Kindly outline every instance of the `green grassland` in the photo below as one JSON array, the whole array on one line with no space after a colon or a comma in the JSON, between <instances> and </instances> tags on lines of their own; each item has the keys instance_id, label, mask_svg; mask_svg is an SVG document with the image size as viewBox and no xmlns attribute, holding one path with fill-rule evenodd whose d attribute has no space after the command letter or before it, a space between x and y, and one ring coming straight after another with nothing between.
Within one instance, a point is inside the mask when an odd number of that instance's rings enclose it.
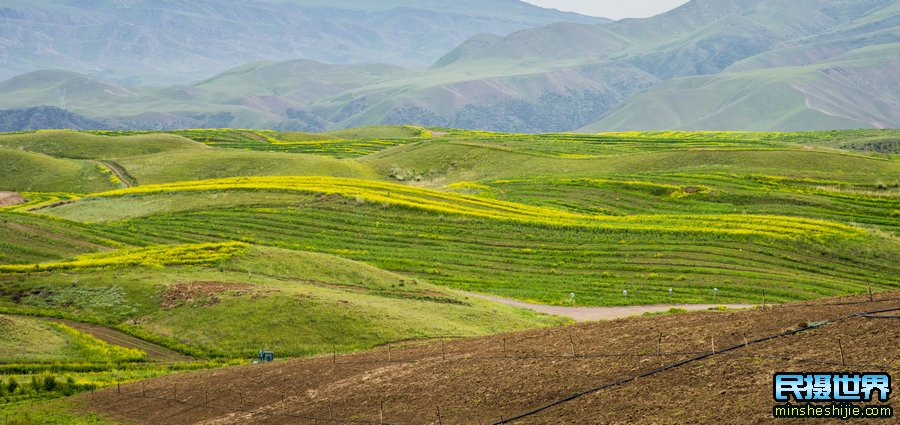
<instances>
[{"instance_id":1,"label":"green grassland","mask_svg":"<svg viewBox=\"0 0 900 425\"><path fill-rule=\"evenodd\" d=\"M140 183L164 183L181 181L251 175L277 176L304 175L309 176L321 175L351 177L376 178L376 173L364 164L311 155L271 152L248 151L227 149L219 149L210 151L200 151L170 152L126 158L116 161L124 168Z\"/></svg>"},{"instance_id":2,"label":"green grassland","mask_svg":"<svg viewBox=\"0 0 900 425\"><path fill-rule=\"evenodd\" d=\"M43 264L39 271L28 265L6 266L1 272L14 275L5 283L7 300L0 301L0 309L36 315L57 315L114 326L126 324L125 331L155 335L174 348L191 347L191 354L211 358L250 357L260 348L275 348L281 356L302 356L329 353L335 345L339 351L364 350L396 340L469 336L557 323L561 320L463 297L436 286L332 255L229 244L226 251L215 245L176 245L169 248L147 248L86 256L73 261Z\"/></svg>"},{"instance_id":3,"label":"green grassland","mask_svg":"<svg viewBox=\"0 0 900 425\"><path fill-rule=\"evenodd\" d=\"M358 157L400 144L410 143L419 139L431 137L431 132L420 127L412 126L372 126L368 127L338 130L322 133L286 132L264 130L218 129L206 129L178 130L167 132L173 135L180 136L213 147L271 152L305 153L342 158ZM96 131L91 134L111 136L134 136L137 132ZM142 136L159 137L161 134L146 132Z\"/></svg>"},{"instance_id":4,"label":"green grassland","mask_svg":"<svg viewBox=\"0 0 900 425\"><path fill-rule=\"evenodd\" d=\"M38 153L15 149L11 149L0 147L0 167L3 171L0 175L0 186L7 190L15 191L72 192L87 192L107 190L120 186L112 180L103 171L100 164L94 161L78 160L57 158Z\"/></svg>"},{"instance_id":5,"label":"green grassland","mask_svg":"<svg viewBox=\"0 0 900 425\"><path fill-rule=\"evenodd\" d=\"M111 345L64 325L26 317L6 316L0 315L0 334L4 343L0 348L0 364L16 363L24 361L33 362L115 362L140 361L144 359L144 353Z\"/></svg>"},{"instance_id":6,"label":"green grassland","mask_svg":"<svg viewBox=\"0 0 900 425\"><path fill-rule=\"evenodd\" d=\"M23 403L126 381L250 358L261 348L274 349L280 358L370 349L399 341L470 336L560 324L566 320L474 298L460 289L546 304L567 305L569 293L576 292L579 305L603 306L666 303L741 303L782 302L900 287L900 162L890 150L900 135L895 129L789 133L679 132L521 135L404 126L364 128L320 134L202 128L165 133L45 132L0 135L0 190L19 191L27 203L0 208L0 310L24 330L18 337L42 342L26 353L19 348L28 342L0 344L0 357L11 359L4 373L24 386L7 397L6 413L35 416ZM97 355L51 324L21 316L62 318L103 325L207 361L178 365L97 362ZM64 385L44 391L48 373ZM51 372L46 364L56 358L70 361Z\"/></svg>"},{"instance_id":7,"label":"green grassland","mask_svg":"<svg viewBox=\"0 0 900 425\"><path fill-rule=\"evenodd\" d=\"M111 137L64 130L49 130L30 133L20 134L0 135L0 147L30 151L61 158L82 159L98 159L126 157L186 149L193 149L204 148L202 144L171 134L142 134Z\"/></svg>"}]
</instances>

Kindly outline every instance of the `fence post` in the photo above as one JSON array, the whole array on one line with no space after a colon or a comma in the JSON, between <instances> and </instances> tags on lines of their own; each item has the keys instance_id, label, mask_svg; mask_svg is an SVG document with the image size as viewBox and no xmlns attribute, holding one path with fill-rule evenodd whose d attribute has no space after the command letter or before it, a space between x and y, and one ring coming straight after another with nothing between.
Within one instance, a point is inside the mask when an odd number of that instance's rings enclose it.
<instances>
[{"instance_id":1,"label":"fence post","mask_svg":"<svg viewBox=\"0 0 900 425\"><path fill-rule=\"evenodd\" d=\"M173 400L176 401L177 401L177 383L173 384Z\"/></svg>"},{"instance_id":2,"label":"fence post","mask_svg":"<svg viewBox=\"0 0 900 425\"><path fill-rule=\"evenodd\" d=\"M244 412L244 406L242 394L243 393L239 392L240 407L240 411Z\"/></svg>"},{"instance_id":3,"label":"fence post","mask_svg":"<svg viewBox=\"0 0 900 425\"><path fill-rule=\"evenodd\" d=\"M569 337L572 350L572 356L574 357L578 357L577 351L576 350L576 346L573 337L571 333L568 334Z\"/></svg>"},{"instance_id":4,"label":"fence post","mask_svg":"<svg viewBox=\"0 0 900 425\"><path fill-rule=\"evenodd\" d=\"M333 345L333 364L336 364L336 345Z\"/></svg>"},{"instance_id":5,"label":"fence post","mask_svg":"<svg viewBox=\"0 0 900 425\"><path fill-rule=\"evenodd\" d=\"M662 337L662 333L659 333L658 337L656 355L657 353L657 356L661 355L661 347Z\"/></svg>"},{"instance_id":6,"label":"fence post","mask_svg":"<svg viewBox=\"0 0 900 425\"><path fill-rule=\"evenodd\" d=\"M446 361L446 354L445 347L445 343L442 339L441 343L442 359L442 360Z\"/></svg>"},{"instance_id":7,"label":"fence post","mask_svg":"<svg viewBox=\"0 0 900 425\"><path fill-rule=\"evenodd\" d=\"M379 422L380 424L384 424L384 401L382 400L380 401L379 414Z\"/></svg>"},{"instance_id":8,"label":"fence post","mask_svg":"<svg viewBox=\"0 0 900 425\"><path fill-rule=\"evenodd\" d=\"M871 284L869 281L868 288L869 298L869 302L873 302L874 301L873 297L873 293L872 289Z\"/></svg>"},{"instance_id":9,"label":"fence post","mask_svg":"<svg viewBox=\"0 0 900 425\"><path fill-rule=\"evenodd\" d=\"M845 356L844 351L842 344L842 339L840 336L838 339L841 361L842 366L846 366Z\"/></svg>"},{"instance_id":10,"label":"fence post","mask_svg":"<svg viewBox=\"0 0 900 425\"><path fill-rule=\"evenodd\" d=\"M442 425L442 417L440 407L438 405L437 409L438 423L440 425Z\"/></svg>"}]
</instances>

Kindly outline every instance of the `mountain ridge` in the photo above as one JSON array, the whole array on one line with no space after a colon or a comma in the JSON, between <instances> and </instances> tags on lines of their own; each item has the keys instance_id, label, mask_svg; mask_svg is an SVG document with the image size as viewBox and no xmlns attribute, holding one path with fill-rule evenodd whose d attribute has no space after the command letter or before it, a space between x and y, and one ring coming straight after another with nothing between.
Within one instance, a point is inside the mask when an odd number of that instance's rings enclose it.
<instances>
[{"instance_id":1,"label":"mountain ridge","mask_svg":"<svg viewBox=\"0 0 900 425\"><path fill-rule=\"evenodd\" d=\"M456 0L451 3L429 0L356 1L326 2L315 0L272 1L268 0L131 0L125 1L9 0L0 10L0 51L0 77L7 77L45 68L63 68L125 83L159 85L191 82L248 62L305 58L328 63L344 64L385 62L407 67L424 68L460 42L475 34L486 31L502 35L521 29L562 21L604 23L610 20L540 8L517 0Z\"/></svg>"},{"instance_id":2,"label":"mountain ridge","mask_svg":"<svg viewBox=\"0 0 900 425\"><path fill-rule=\"evenodd\" d=\"M726 1L694 0L654 18L625 20L607 24L559 23L517 31L505 36L478 33L437 59L429 69L409 69L388 65L338 65L309 60L265 61L242 65L195 83L163 87L139 87L68 74L30 74L19 76L16 84L0 83L0 108L16 108L57 103L61 90L93 89L80 96L70 91L62 106L83 116L162 129L188 123L214 123L222 126L313 131L378 124L413 124L517 132L599 131L645 129L789 130L858 127L900 127L900 73L895 72L900 44L900 0L797 0ZM20 81L39 81L22 89Z\"/></svg>"}]
</instances>

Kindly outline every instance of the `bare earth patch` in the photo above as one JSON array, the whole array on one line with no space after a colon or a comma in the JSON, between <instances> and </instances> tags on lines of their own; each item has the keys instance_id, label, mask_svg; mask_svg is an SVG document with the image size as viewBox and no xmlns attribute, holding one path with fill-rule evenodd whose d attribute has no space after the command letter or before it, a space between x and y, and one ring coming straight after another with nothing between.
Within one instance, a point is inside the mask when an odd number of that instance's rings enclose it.
<instances>
[{"instance_id":1,"label":"bare earth patch","mask_svg":"<svg viewBox=\"0 0 900 425\"><path fill-rule=\"evenodd\" d=\"M0 207L6 207L20 204L26 202L26 199L17 193L13 192L8 192L0 191Z\"/></svg>"},{"instance_id":2,"label":"bare earth patch","mask_svg":"<svg viewBox=\"0 0 900 425\"><path fill-rule=\"evenodd\" d=\"M253 285L237 283L209 282L191 282L171 285L165 290L161 296L161 301L162 307L166 310L181 306L185 304L198 302L207 307L219 304L221 301L220 295L224 293L233 291L233 296L242 296L255 290Z\"/></svg>"},{"instance_id":3,"label":"bare earth patch","mask_svg":"<svg viewBox=\"0 0 900 425\"><path fill-rule=\"evenodd\" d=\"M469 292L461 292L465 295L523 308L546 314L568 317L578 322L585 322L603 320L611 320L642 315L646 313L663 313L673 309L681 309L689 311L700 311L723 307L730 309L743 309L755 306L747 304L681 304L647 305L612 307L570 307L533 304L511 299Z\"/></svg>"}]
</instances>

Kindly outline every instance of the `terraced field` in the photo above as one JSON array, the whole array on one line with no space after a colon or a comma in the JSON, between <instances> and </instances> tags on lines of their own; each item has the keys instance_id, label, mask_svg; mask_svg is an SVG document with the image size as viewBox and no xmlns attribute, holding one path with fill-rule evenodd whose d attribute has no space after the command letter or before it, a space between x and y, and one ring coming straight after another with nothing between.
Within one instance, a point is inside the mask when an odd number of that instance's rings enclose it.
<instances>
[{"instance_id":1,"label":"terraced field","mask_svg":"<svg viewBox=\"0 0 900 425\"><path fill-rule=\"evenodd\" d=\"M251 359L260 348L274 349L281 358L361 351L409 340L451 339L565 324L568 320L461 294L461 290L556 306L628 306L652 304L774 304L900 288L900 160L888 154L853 148L898 137L896 130L807 133L650 133L515 135L410 127L378 127L317 134L222 129L139 134L54 132L0 135L0 164L10 165L0 177L0 191L18 192L26 201L0 208L0 312L63 319L108 328L191 357L220 363L194 362L193 368Z\"/></svg>"}]
</instances>

